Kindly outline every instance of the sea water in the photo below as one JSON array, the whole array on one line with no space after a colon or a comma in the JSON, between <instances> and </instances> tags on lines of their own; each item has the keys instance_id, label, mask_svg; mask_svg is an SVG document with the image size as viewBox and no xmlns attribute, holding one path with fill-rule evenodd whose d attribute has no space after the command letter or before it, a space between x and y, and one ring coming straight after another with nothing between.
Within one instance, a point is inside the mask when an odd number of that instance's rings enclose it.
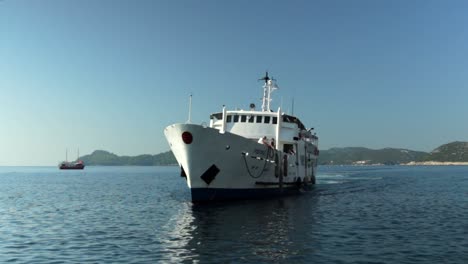
<instances>
[{"instance_id":1,"label":"sea water","mask_svg":"<svg viewBox=\"0 0 468 264\"><path fill-rule=\"evenodd\" d=\"M176 263L180 262L215 263L468 263L468 167L429 167L377 166L373 167L321 166L319 172L317 184L312 191L296 196L267 200L193 205L190 201L190 193L177 167L87 167L81 171L61 171L54 167L0 167L0 263Z\"/></svg>"}]
</instances>

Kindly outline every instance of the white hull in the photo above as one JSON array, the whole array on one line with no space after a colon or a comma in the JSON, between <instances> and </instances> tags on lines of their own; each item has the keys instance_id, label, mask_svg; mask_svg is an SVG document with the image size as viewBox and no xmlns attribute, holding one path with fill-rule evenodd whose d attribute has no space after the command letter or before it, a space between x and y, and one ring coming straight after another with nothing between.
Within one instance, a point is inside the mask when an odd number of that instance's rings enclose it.
<instances>
[{"instance_id":1,"label":"white hull","mask_svg":"<svg viewBox=\"0 0 468 264\"><path fill-rule=\"evenodd\" d=\"M247 138L228 132L221 132L217 129L191 124L175 124L166 127L164 133L177 160L186 177L187 183L192 193L192 201L198 201L232 199L262 198L299 191L306 188L315 182L315 174L317 163L317 151L308 150L305 142L297 141L295 154L287 154ZM182 138L183 132L188 132L192 135L193 141L187 145Z\"/></svg>"}]
</instances>

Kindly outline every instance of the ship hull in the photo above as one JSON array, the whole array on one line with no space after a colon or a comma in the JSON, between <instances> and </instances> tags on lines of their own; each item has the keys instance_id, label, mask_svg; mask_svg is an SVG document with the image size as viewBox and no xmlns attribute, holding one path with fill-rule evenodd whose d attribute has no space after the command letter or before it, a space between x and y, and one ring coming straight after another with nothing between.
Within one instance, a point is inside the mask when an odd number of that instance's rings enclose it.
<instances>
[{"instance_id":1,"label":"ship hull","mask_svg":"<svg viewBox=\"0 0 468 264\"><path fill-rule=\"evenodd\" d=\"M83 170L84 168L84 166L79 166L81 167L60 167L61 170Z\"/></svg>"},{"instance_id":2,"label":"ship hull","mask_svg":"<svg viewBox=\"0 0 468 264\"><path fill-rule=\"evenodd\" d=\"M312 188L300 188L295 186L293 187L285 187L281 189L277 188L261 188L239 189L217 188L192 188L191 191L192 202L198 202L221 201L233 200L256 199L254 200L263 199L267 199L285 196L293 195L297 195L302 193L311 189Z\"/></svg>"},{"instance_id":3,"label":"ship hull","mask_svg":"<svg viewBox=\"0 0 468 264\"><path fill-rule=\"evenodd\" d=\"M181 176L186 178L193 202L200 202L224 200L251 199L260 199L300 193L309 189L315 181L315 167L309 168L309 172L302 167L297 166L297 158L247 138L227 132L222 133L218 130L213 128L190 124L173 124L165 129L165 135L181 169Z\"/></svg>"}]
</instances>

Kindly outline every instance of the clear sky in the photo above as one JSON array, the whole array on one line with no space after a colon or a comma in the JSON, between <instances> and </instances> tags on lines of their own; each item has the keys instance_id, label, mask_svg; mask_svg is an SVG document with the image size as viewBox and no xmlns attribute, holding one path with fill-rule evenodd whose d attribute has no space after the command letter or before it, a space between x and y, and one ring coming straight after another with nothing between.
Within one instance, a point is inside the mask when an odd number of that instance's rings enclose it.
<instances>
[{"instance_id":1,"label":"clear sky","mask_svg":"<svg viewBox=\"0 0 468 264\"><path fill-rule=\"evenodd\" d=\"M65 149L69 148L69 157L75 157L77 147L81 154L88 154L97 149L104 149L120 155L154 154L169 150L163 134L164 126L187 120L188 94L193 93L193 123L207 122L210 113L220 111L223 104L230 108L247 108L251 102L261 105L261 82L257 82L267 68L277 80L281 89L274 93L274 109L282 104L284 111L291 111L291 100L295 101L294 112L306 126L316 128L322 149L333 147L360 146L372 148L394 147L429 151L442 144L457 140L468 141L468 1L430 1L426 0L396 1L355 0L293 1L219 1L171 0L165 1L67 0L0 0L0 165L54 165L64 159Z\"/></svg>"}]
</instances>

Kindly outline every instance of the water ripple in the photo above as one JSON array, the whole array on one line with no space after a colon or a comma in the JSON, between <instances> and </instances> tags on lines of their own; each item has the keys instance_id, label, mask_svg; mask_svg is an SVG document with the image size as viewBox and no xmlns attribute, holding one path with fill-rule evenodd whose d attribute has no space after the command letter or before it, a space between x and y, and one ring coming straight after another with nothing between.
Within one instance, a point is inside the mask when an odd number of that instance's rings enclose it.
<instances>
[{"instance_id":1,"label":"water ripple","mask_svg":"<svg viewBox=\"0 0 468 264\"><path fill-rule=\"evenodd\" d=\"M0 168L0 262L17 263L167 263L193 262L210 263L431 263L464 263L468 261L468 195L468 168L383 167L379 168L321 167L317 187L303 195L263 201L244 201L197 206L189 202L189 192L175 167L151 168L91 168L83 172L60 172L53 168Z\"/></svg>"}]
</instances>

